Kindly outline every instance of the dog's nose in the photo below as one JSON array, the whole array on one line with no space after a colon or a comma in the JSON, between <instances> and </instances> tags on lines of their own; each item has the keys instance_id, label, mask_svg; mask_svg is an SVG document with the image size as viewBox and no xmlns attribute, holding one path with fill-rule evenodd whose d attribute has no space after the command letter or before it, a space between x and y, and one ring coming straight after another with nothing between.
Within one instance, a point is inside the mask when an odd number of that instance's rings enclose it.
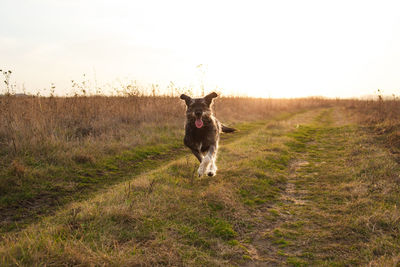
<instances>
[{"instance_id":1,"label":"dog's nose","mask_svg":"<svg viewBox=\"0 0 400 267\"><path fill-rule=\"evenodd\" d=\"M196 110L195 113L196 116L201 116L202 115L202 111L198 110Z\"/></svg>"}]
</instances>

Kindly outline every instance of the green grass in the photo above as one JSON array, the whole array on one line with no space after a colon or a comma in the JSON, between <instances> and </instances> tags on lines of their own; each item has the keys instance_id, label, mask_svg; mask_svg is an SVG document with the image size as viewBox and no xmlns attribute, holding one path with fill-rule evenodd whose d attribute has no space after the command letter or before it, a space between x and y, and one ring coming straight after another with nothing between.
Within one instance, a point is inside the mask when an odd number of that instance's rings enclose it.
<instances>
[{"instance_id":1,"label":"green grass","mask_svg":"<svg viewBox=\"0 0 400 267\"><path fill-rule=\"evenodd\" d=\"M131 176L161 165L164 161L184 152L181 148L179 140L171 140L168 144L145 146L132 149L116 156L101 159L96 159L96 162L87 162L81 155L79 162L64 166L33 162L25 168L32 170L26 172L19 182L8 183L10 180L19 178L12 174L7 173L1 178L4 183L2 187L3 193L0 198L0 206L3 211L2 215L7 217L12 223L3 223L0 228L2 232L11 230L14 228L19 228L35 219L35 217L45 214L59 206L74 200L81 199L94 191L104 187L126 179ZM17 214L21 214L22 218Z\"/></svg>"},{"instance_id":2,"label":"green grass","mask_svg":"<svg viewBox=\"0 0 400 267\"><path fill-rule=\"evenodd\" d=\"M332 110L326 110L316 117L312 124L298 127L296 131L288 135L293 139L286 143L293 158L308 163L294 168L294 173L288 181L295 189L291 192L286 193L291 201L279 203L276 207L278 214L287 213L275 225L275 230L272 235L273 245L278 247L285 255L288 264L294 266L322 265L337 266L376 264L378 267L380 262L390 262L394 264L400 245L400 227L394 225L393 219L398 217L398 210L395 203L399 201L399 185L395 178L400 169L388 151L359 127L355 125L332 126L333 119ZM275 255L277 259L282 255Z\"/></svg>"},{"instance_id":3,"label":"green grass","mask_svg":"<svg viewBox=\"0 0 400 267\"><path fill-rule=\"evenodd\" d=\"M277 199L285 180L282 174L282 165L289 163L285 155L280 155L284 146L265 142L264 138L274 134L278 138L285 138L284 131L291 130L280 127L268 127L278 120L268 123L249 123L235 126L241 130L233 135L224 135L219 161L220 171L216 178L204 177L200 179L196 178L193 171L197 165L193 156L182 157L161 167L153 166L154 171L146 172L129 181L114 187L85 201L77 203L40 222L37 227L28 227L24 232L31 237L18 244L8 238L5 242L14 242L9 254L3 250L6 262L14 258L21 263L28 264L49 259L57 263L71 263L68 259L78 263L120 262L123 266L133 260L153 264L166 257L178 264L220 264L230 261L242 262L247 253L240 245L247 240L246 233L250 233L258 223L252 220L251 210ZM151 147L145 151L132 151L124 153L120 156L102 161L108 172L117 175L121 173L122 162L154 154L159 155L159 151ZM96 259L80 255L84 247L89 249ZM19 239L20 233L7 235ZM241 197L240 192L246 191L248 195ZM268 168L273 165L279 173ZM47 243L42 247L37 244L43 242ZM20 253L21 249L30 253ZM263 150L254 150L262 146ZM285 113L284 120L289 117ZM31 251L33 245L36 251ZM131 247L135 247L134 254ZM119 252L115 254L117 247Z\"/></svg>"},{"instance_id":4,"label":"green grass","mask_svg":"<svg viewBox=\"0 0 400 267\"><path fill-rule=\"evenodd\" d=\"M226 135L222 141L218 162L219 171L216 177L196 178L195 173L198 164L192 155L175 156L173 160L167 160L162 149L150 146L146 149L126 152L116 157L101 160L104 172L119 178L121 182L100 191L85 200L73 202L54 214L20 231L4 234L0 242L0 265L103 265L124 266L136 264L151 265L221 266L253 264L301 266L394 265L400 247L397 204L399 200L398 179L399 167L384 147L374 141L371 136L356 125L335 125L337 110L323 109L282 116L268 122L237 125L242 130L234 135ZM91 172L93 163L82 162L82 180L89 184L97 172ZM133 167L128 162L142 160L141 171L124 177ZM157 159L163 164L150 166Z\"/></svg>"},{"instance_id":5,"label":"green grass","mask_svg":"<svg viewBox=\"0 0 400 267\"><path fill-rule=\"evenodd\" d=\"M0 173L0 202L1 218L0 232L16 231L23 228L41 217L52 213L59 208L71 202L88 198L100 190L116 183L130 179L134 176L158 167L172 159L186 154L187 150L182 145L183 129L179 130L180 134L178 139L175 129L163 129L159 130L156 144L152 140L146 144L137 146L114 155L97 155L97 158L84 152L76 154L72 157L73 161L65 163L56 160L49 162L40 158L36 159L27 155L9 168ZM253 130L262 126L266 122L257 122L238 123L234 126L240 131L232 135L224 135L222 139L227 142L246 135Z\"/></svg>"}]
</instances>

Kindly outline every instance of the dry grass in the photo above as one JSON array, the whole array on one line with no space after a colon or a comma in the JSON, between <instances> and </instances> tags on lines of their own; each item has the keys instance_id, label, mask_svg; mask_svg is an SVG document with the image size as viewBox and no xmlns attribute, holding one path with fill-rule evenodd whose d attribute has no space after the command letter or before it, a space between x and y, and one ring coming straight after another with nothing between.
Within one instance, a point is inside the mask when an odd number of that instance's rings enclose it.
<instances>
[{"instance_id":1,"label":"dry grass","mask_svg":"<svg viewBox=\"0 0 400 267\"><path fill-rule=\"evenodd\" d=\"M104 265L127 266L137 264L148 266L160 265L173 266L216 266L256 264L263 265L323 266L362 265L381 266L398 264L399 236L399 214L397 205L399 198L398 165L387 150L363 127L347 123L342 108L334 107L300 112L293 116L283 113L269 121L238 124L241 130L229 141L223 139L218 161L220 169L218 176L211 178L193 179L194 157L176 157L168 163L116 185L86 201L76 202L19 232L4 234L0 244L0 262L4 265ZM251 130L242 135L246 128Z\"/></svg>"},{"instance_id":2,"label":"dry grass","mask_svg":"<svg viewBox=\"0 0 400 267\"><path fill-rule=\"evenodd\" d=\"M363 101L359 100L344 100L342 102L349 112L354 114L359 123L368 126L378 134L382 136L382 138L392 150L396 154L400 153L400 101L398 97L394 97L391 99L385 99L381 96L378 96L378 100L367 100Z\"/></svg>"},{"instance_id":3,"label":"dry grass","mask_svg":"<svg viewBox=\"0 0 400 267\"><path fill-rule=\"evenodd\" d=\"M125 96L117 97L94 96L58 97L20 97L9 95L0 97L0 142L2 146L2 153L14 156L27 153L42 154L44 150L58 147L68 151L71 147L92 144L105 150L108 144L117 142L126 144L121 149L141 144L144 136L157 134L151 126L175 128L182 128L183 120L184 104L176 97ZM330 101L320 99L278 100L243 98L221 98L216 101L215 110L217 115L222 121L233 122L261 120L270 117L278 112L298 110L326 105Z\"/></svg>"},{"instance_id":4,"label":"dry grass","mask_svg":"<svg viewBox=\"0 0 400 267\"><path fill-rule=\"evenodd\" d=\"M306 99L288 99L218 98L214 107L218 118L241 130L233 135L225 135L219 156L220 171L217 178L194 179L195 163L194 157L184 157L182 144L184 103L174 96L145 96L136 87L133 92L124 91L122 96L35 97L6 94L0 97L0 233L0 263L6 265L106 265L127 266L135 264L152 265L217 265L263 263L282 265L358 265L385 266L399 263L399 165L387 148L396 154L400 148L399 135L400 103L398 99L377 101ZM106 186L105 190L81 202L82 196ZM38 220L50 211L56 215Z\"/></svg>"},{"instance_id":5,"label":"dry grass","mask_svg":"<svg viewBox=\"0 0 400 267\"><path fill-rule=\"evenodd\" d=\"M243 264L248 257L248 235L258 223L253 215L264 204L276 200L284 181L283 173L287 158L282 156L284 145L280 144L271 151L272 143L265 143L266 136L275 135L274 144L286 139L283 134L294 129L296 124L305 120L286 122L273 121L269 124L262 123L250 133L230 143L224 142L219 159L221 170L218 179L207 177L200 179L191 179L195 158L179 157L164 166L136 177L129 182L121 183L87 201L75 203L21 232L6 234L0 244L0 263L9 264L34 265L42 262L51 265L104 265L127 266L136 264L146 266L164 265L169 266L218 266ZM280 116L288 120L290 116Z\"/></svg>"},{"instance_id":6,"label":"dry grass","mask_svg":"<svg viewBox=\"0 0 400 267\"><path fill-rule=\"evenodd\" d=\"M60 206L99 187L126 179L130 173L137 173L155 166L147 159L159 159L159 164L165 159L183 150L182 140L185 105L177 96L147 96L136 87L125 86L121 92L121 96L110 97L98 95L94 96L76 95L72 97L19 96L8 92L0 97L0 230L5 230L22 227L15 224L32 218L41 213L45 214L55 206ZM315 98L286 100L223 97L216 100L214 105L215 113L222 122L238 127L245 122L265 120L274 116L328 105L333 101Z\"/></svg>"},{"instance_id":7,"label":"dry grass","mask_svg":"<svg viewBox=\"0 0 400 267\"><path fill-rule=\"evenodd\" d=\"M323 112L315 118L314 124L302 125L295 131L289 134L293 139L286 143L290 148L293 164L287 181L286 190L281 195L281 200L271 207L271 217L264 223L267 230L263 236L255 234L256 238L254 243L261 252L260 256L279 266L284 262L291 266L397 266L400 243L399 212L397 204L399 200L399 166L389 151L368 131L352 123L337 125L335 120L340 109L336 108Z\"/></svg>"}]
</instances>

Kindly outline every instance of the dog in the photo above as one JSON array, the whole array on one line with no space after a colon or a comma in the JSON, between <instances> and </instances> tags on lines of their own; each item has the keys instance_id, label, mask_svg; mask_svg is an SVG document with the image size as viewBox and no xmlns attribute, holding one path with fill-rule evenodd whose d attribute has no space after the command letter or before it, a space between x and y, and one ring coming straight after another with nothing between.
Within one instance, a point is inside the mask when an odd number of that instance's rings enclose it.
<instances>
[{"instance_id":1,"label":"dog","mask_svg":"<svg viewBox=\"0 0 400 267\"><path fill-rule=\"evenodd\" d=\"M228 127L220 123L214 116L211 108L213 101L218 95L214 92L202 98L192 98L184 94L180 95L180 99L185 100L186 106L186 117L185 128L184 145L188 147L200 162L200 165L198 169L198 173L199 177L206 173L209 176L215 176L217 171L216 160L220 135L221 132L228 133L236 131L236 129Z\"/></svg>"}]
</instances>

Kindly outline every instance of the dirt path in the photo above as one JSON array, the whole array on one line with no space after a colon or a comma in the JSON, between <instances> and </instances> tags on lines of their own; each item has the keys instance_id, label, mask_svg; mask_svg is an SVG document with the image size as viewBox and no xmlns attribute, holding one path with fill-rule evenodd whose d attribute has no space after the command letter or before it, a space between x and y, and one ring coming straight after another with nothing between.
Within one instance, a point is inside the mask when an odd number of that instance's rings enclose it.
<instances>
[{"instance_id":1,"label":"dirt path","mask_svg":"<svg viewBox=\"0 0 400 267\"><path fill-rule=\"evenodd\" d=\"M323 111L312 123L298 128L299 129L290 135L294 140L288 143L292 154L292 158L288 171L286 187L277 202L269 208L270 218L253 236L252 245L255 251L253 261L245 264L249 266L283 265L298 266L319 266L323 265L336 266L362 265L377 266L393 266L399 262L399 208L399 167L382 145L375 144L373 138L348 121L342 109Z\"/></svg>"}]
</instances>

